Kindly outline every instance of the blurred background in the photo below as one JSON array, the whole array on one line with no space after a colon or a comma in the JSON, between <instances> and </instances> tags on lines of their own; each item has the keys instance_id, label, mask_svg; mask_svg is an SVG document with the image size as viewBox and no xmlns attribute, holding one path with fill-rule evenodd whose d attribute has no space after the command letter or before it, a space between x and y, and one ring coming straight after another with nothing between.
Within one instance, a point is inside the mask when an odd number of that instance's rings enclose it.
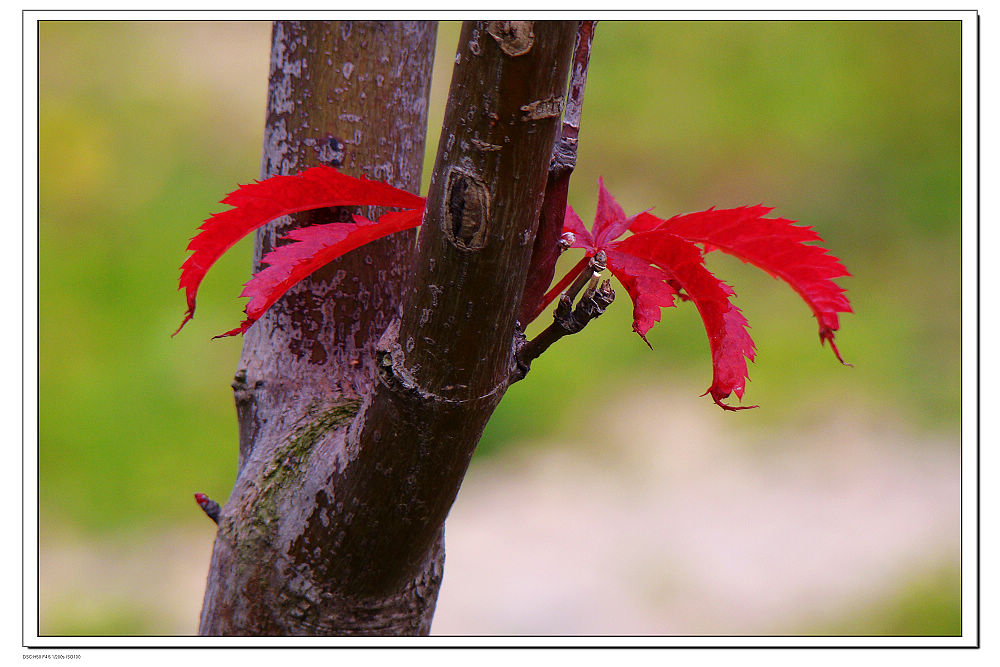
<instances>
[{"instance_id":1,"label":"blurred background","mask_svg":"<svg viewBox=\"0 0 1000 667\"><path fill-rule=\"evenodd\" d=\"M843 280L856 314L843 316L837 341L850 369L820 346L812 313L787 286L730 257L710 255L709 268L735 287L759 351L745 399L760 409L726 414L701 395L712 381L705 331L690 303L665 311L647 346L632 332L627 294L582 334L564 339L535 363L528 379L511 388L489 425L447 525L448 559L433 632L439 634L822 634L955 635L960 633L960 40L959 22L661 22L599 23L588 80L578 163L569 202L590 223L600 175L629 214L653 207L658 215L759 203L814 227L854 276ZM237 434L230 387L242 342L209 339L242 319L241 285L250 275L251 241L236 246L209 274L199 295L199 317L172 339L185 307L176 282L189 238L227 192L259 175L271 25L257 22L44 22L39 25L39 593L41 634L195 634L214 531L191 497L198 490L224 503L235 477ZM434 156L459 25L444 22L439 31L424 192Z\"/></svg>"}]
</instances>

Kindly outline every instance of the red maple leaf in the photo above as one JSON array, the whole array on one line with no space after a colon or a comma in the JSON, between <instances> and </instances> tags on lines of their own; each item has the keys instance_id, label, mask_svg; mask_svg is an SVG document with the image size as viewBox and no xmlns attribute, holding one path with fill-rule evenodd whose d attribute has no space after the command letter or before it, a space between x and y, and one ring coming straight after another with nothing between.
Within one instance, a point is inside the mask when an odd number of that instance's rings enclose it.
<instances>
[{"instance_id":1,"label":"red maple leaf","mask_svg":"<svg viewBox=\"0 0 1000 667\"><path fill-rule=\"evenodd\" d=\"M758 205L724 210L710 209L706 211L677 216L664 220L647 213L639 214L630 229L634 234L642 234L652 230L669 232L691 241L702 242L706 252L717 249L737 257L788 283L809 306L818 322L821 342L828 342L840 362L844 363L834 341L834 334L839 328L839 312L853 312L843 290L832 278L851 276L845 267L823 247L806 243L823 241L811 227L798 225L788 219L762 217L774 209Z\"/></svg>"},{"instance_id":2,"label":"red maple leaf","mask_svg":"<svg viewBox=\"0 0 1000 667\"><path fill-rule=\"evenodd\" d=\"M326 264L352 250L389 234L419 226L423 213L423 209L386 213L375 222L358 215L353 216L355 223L334 223L318 225L292 230L284 237L296 242L275 248L260 260L270 266L255 274L239 296L251 297L245 308L246 318L239 327L214 337L217 338L242 334L290 288Z\"/></svg>"},{"instance_id":3,"label":"red maple leaf","mask_svg":"<svg viewBox=\"0 0 1000 667\"><path fill-rule=\"evenodd\" d=\"M194 237L187 248L193 254L182 264L179 288L186 290L187 313L174 335L194 316L197 290L207 271L228 249L251 232L281 216L312 209L340 206L378 206L408 209L417 212L417 225L425 203L424 198L376 181L348 176L329 166L316 166L295 175L280 175L240 187L221 201L235 208L213 215L200 226L201 232ZM366 242L401 229L395 217L391 229L383 234L375 234L370 230ZM344 242L342 254L358 246ZM326 253L326 263L340 255ZM245 331L245 326L223 335ZM272 257L272 268L278 260Z\"/></svg>"},{"instance_id":4,"label":"red maple leaf","mask_svg":"<svg viewBox=\"0 0 1000 667\"><path fill-rule=\"evenodd\" d=\"M647 343L646 334L661 317L661 308L674 306L677 298L695 303L708 335L713 365L713 381L706 393L723 409L737 410L755 406L734 407L721 402L733 393L742 400L748 378L746 361L754 359L755 349L745 318L731 300L735 292L706 269L703 255L715 249L730 253L788 282L808 304L819 322L821 343L829 342L838 359L842 360L834 342L839 312L852 312L843 290L831 279L849 275L841 263L820 246L806 244L822 240L810 227L800 226L787 219L763 217L773 209L757 206L705 211L661 219L645 211L629 218L600 181L596 217L590 232L571 207L567 207L563 232L573 233L572 247L584 249L586 254L542 299L530 315L532 320L588 267L590 258L603 250L609 270L623 285L633 301L633 328ZM252 277L241 294L250 298L245 310L247 317L237 328L215 337L242 334L293 286L327 263L373 240L420 225L426 200L378 181L350 177L331 167L319 166L293 176L277 176L239 188L222 200L235 208L209 217L189 246L192 254L181 268L180 288L186 289L188 309L181 327L193 316L197 289L210 266L238 240L277 217L298 211L337 206L377 206L401 208L372 221L355 214L353 223L332 223L295 229L283 238L292 242L275 248L261 259L267 266ZM627 231L633 235L617 241Z\"/></svg>"},{"instance_id":5,"label":"red maple leaf","mask_svg":"<svg viewBox=\"0 0 1000 667\"><path fill-rule=\"evenodd\" d=\"M713 363L713 381L707 392L719 406L729 410L744 409L722 403L732 392L742 399L748 377L746 359L753 360L756 351L744 315L730 300L735 292L704 267L704 253L716 248L750 262L789 283L808 304L819 321L821 342L829 341L838 359L843 362L832 338L839 327L837 312L852 312L843 290L830 279L849 275L841 263L821 247L804 244L820 240L813 230L787 220L762 217L773 209L761 206L705 211L664 220L645 212L629 218L600 181L596 217L590 233L571 207L567 208L564 231L574 234L574 247L584 249L587 254L544 298L535 311L535 317L588 266L588 258L604 250L609 270L623 284L633 301L633 328L646 342L646 333L660 318L660 309L675 305L675 297L693 301L706 327ZM627 239L614 241L628 230L634 233Z\"/></svg>"}]
</instances>

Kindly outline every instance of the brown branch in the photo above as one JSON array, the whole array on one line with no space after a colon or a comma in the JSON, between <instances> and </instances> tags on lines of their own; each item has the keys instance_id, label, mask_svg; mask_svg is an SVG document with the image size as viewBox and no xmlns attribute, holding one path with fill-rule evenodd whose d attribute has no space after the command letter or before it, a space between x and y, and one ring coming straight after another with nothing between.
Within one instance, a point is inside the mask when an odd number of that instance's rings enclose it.
<instances>
[{"instance_id":1,"label":"brown branch","mask_svg":"<svg viewBox=\"0 0 1000 667\"><path fill-rule=\"evenodd\" d=\"M368 595L390 590L416 574L439 535L483 428L508 386L517 306L521 297L551 152L557 132L576 26L573 22L546 21L538 22L467 22L463 25L438 152L413 266L413 274L401 318L390 326L380 343L380 381L349 439L356 456L333 480L338 508L321 519L341 526L345 515L353 517L337 550L351 556L329 564L332 576Z\"/></svg>"},{"instance_id":2,"label":"brown branch","mask_svg":"<svg viewBox=\"0 0 1000 667\"><path fill-rule=\"evenodd\" d=\"M553 323L530 341L522 342L516 349L515 366L512 372L512 383L524 378L530 369L531 363L562 337L579 332L591 321L604 313L607 307L614 301L615 293L610 286L610 280L605 280L598 289L597 284L603 271L606 267L606 257L603 251L599 251L590 261L589 270L581 273L570 287L560 295L553 317ZM584 285L589 286L574 310L573 301Z\"/></svg>"},{"instance_id":3,"label":"brown branch","mask_svg":"<svg viewBox=\"0 0 1000 667\"><path fill-rule=\"evenodd\" d=\"M609 280L605 280L599 288L595 285L585 293L574 310L571 298L567 295L562 295L554 313L554 322L530 341L524 344L516 357L516 369L512 376L512 382L522 380L529 370L531 363L562 337L579 332L591 321L605 312L608 305L613 302L615 295Z\"/></svg>"},{"instance_id":4,"label":"brown branch","mask_svg":"<svg viewBox=\"0 0 1000 667\"><path fill-rule=\"evenodd\" d=\"M569 166L571 171L575 167L576 147L575 140L578 138L582 113L582 108L591 49L597 21L580 21L574 51L574 58L567 96L567 102L561 131L560 142L564 140L573 140L572 151L572 161Z\"/></svg>"},{"instance_id":5,"label":"brown branch","mask_svg":"<svg viewBox=\"0 0 1000 667\"><path fill-rule=\"evenodd\" d=\"M575 167L584 93L596 21L580 21L578 25L569 85L567 91L564 115L559 138L553 149L542 207L525 288L519 308L518 319L523 329L540 314L538 305L552 281L559 252L557 243L562 232L570 178Z\"/></svg>"}]
</instances>

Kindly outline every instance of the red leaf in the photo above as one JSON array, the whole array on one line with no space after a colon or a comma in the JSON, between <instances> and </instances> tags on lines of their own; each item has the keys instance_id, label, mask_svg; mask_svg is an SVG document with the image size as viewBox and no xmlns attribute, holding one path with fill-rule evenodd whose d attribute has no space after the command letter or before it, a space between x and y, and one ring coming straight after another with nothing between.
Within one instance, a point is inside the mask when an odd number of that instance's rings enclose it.
<instances>
[{"instance_id":1,"label":"red leaf","mask_svg":"<svg viewBox=\"0 0 1000 667\"><path fill-rule=\"evenodd\" d=\"M779 218L763 218L773 209L762 206L752 206L732 209L710 210L672 217L666 221L648 213L640 214L630 230L638 234L654 229L672 233L689 240L704 243L708 252L716 248L750 263L787 282L810 307L818 321L821 342L828 341L838 359L844 363L834 341L834 334L839 328L838 312L852 312L844 291L831 279L850 275L844 266L824 248L805 243L822 240L811 227L795 225L795 221Z\"/></svg>"},{"instance_id":2,"label":"red leaf","mask_svg":"<svg viewBox=\"0 0 1000 667\"><path fill-rule=\"evenodd\" d=\"M599 195L593 233L593 243L598 249L603 248L630 229L639 216L644 215L643 213L627 218L622 208L604 187L603 179L599 179Z\"/></svg>"},{"instance_id":3,"label":"red leaf","mask_svg":"<svg viewBox=\"0 0 1000 667\"><path fill-rule=\"evenodd\" d=\"M654 283L665 279L656 273L658 269L622 257L616 261L608 254L608 268L624 285L635 305L634 312L635 320L634 329L649 346L644 334L660 319L659 310L654 305L672 306L676 290L671 286L661 287ZM581 219L571 206L567 206L562 231L572 233L575 240L571 247L585 249L586 255L562 279L543 296L539 303L526 319L529 324L586 268L589 258L596 254L599 247ZM596 235L599 231L606 238L612 231L618 235L624 232L631 220L626 220L622 209L606 190L600 180L598 211L594 227Z\"/></svg>"},{"instance_id":4,"label":"red leaf","mask_svg":"<svg viewBox=\"0 0 1000 667\"><path fill-rule=\"evenodd\" d=\"M633 302L633 329L649 345L645 335L653 325L660 320L660 308L674 306L674 296L679 296L678 287L671 275L645 261L637 259L615 249L617 245L609 242L624 233L642 215L626 218L623 209L605 188L602 178L599 182L599 195L592 236L571 206L567 206L563 231L575 234L575 242L572 247L585 249L587 258L593 256L600 250L605 250L608 260L608 268L623 285ZM586 257L546 295L539 309L539 313L582 271L586 263Z\"/></svg>"},{"instance_id":5,"label":"red leaf","mask_svg":"<svg viewBox=\"0 0 1000 667\"><path fill-rule=\"evenodd\" d=\"M261 259L269 266L254 275L240 295L251 299L245 309L247 316L239 327L221 334L215 338L242 334L265 312L293 286L318 269L348 252L377 239L399 231L420 226L423 210L408 210L384 214L375 222L360 216L354 216L355 223L334 223L311 226L290 231L284 238L296 241L276 248Z\"/></svg>"},{"instance_id":6,"label":"red leaf","mask_svg":"<svg viewBox=\"0 0 1000 667\"><path fill-rule=\"evenodd\" d=\"M610 242L622 235L629 227L631 220L626 219L624 211L614 198L608 192L604 186L602 177L600 178L598 199L595 220L593 228L594 245L599 248L603 248Z\"/></svg>"},{"instance_id":7,"label":"red leaf","mask_svg":"<svg viewBox=\"0 0 1000 667\"><path fill-rule=\"evenodd\" d=\"M821 341L829 341L838 359L843 362L832 338L839 326L838 312L852 312L843 290L831 279L849 275L843 265L823 248L806 243L822 240L810 227L794 225L794 221L762 217L773 209L762 206L707 211L678 216L665 220L644 212L629 218L600 182L597 212L591 234L574 211L568 206L563 230L576 236L574 247L584 249L587 255L546 297L547 303L586 266L587 259L602 250L607 254L609 270L623 283L633 302L633 328L647 343L646 334L661 317L661 308L675 305L675 297L694 301L706 328L713 361L713 381L708 392L716 403L727 410L747 409L722 403L732 393L742 400L748 378L746 360L754 360L755 350L746 319L730 299L735 292L705 268L703 254L718 248L787 281L809 305L819 322ZM612 240L628 230L634 234L618 243Z\"/></svg>"},{"instance_id":8,"label":"red leaf","mask_svg":"<svg viewBox=\"0 0 1000 667\"><path fill-rule=\"evenodd\" d=\"M742 409L723 404L721 400L734 392L739 399L743 396L748 375L746 359L753 360L755 353L754 345L747 331L747 321L738 308L729 301L734 291L704 268L702 255L694 245L676 235L663 231L655 231L633 236L613 245L616 250L655 264L670 272L695 304L703 321L708 336L713 364L713 381L708 391L715 402L725 409Z\"/></svg>"},{"instance_id":9,"label":"red leaf","mask_svg":"<svg viewBox=\"0 0 1000 667\"><path fill-rule=\"evenodd\" d=\"M225 197L221 202L236 207L213 215L200 226L201 232L193 238L188 247L192 254L182 265L179 288L186 290L187 310L184 319L174 335L193 317L197 291L205 274L221 255L246 235L278 217L311 209L340 206L373 206L396 207L421 211L426 203L423 198L377 181L350 177L329 166L316 166L295 175L282 175L242 186Z\"/></svg>"},{"instance_id":10,"label":"red leaf","mask_svg":"<svg viewBox=\"0 0 1000 667\"><path fill-rule=\"evenodd\" d=\"M609 270L622 283L633 302L633 330L651 347L645 335L655 323L661 320L660 308L675 306L674 298L678 293L673 284L671 274L629 254L616 249L616 245L606 249Z\"/></svg>"},{"instance_id":11,"label":"red leaf","mask_svg":"<svg viewBox=\"0 0 1000 667\"><path fill-rule=\"evenodd\" d=\"M575 212L571 206L567 206L563 231L573 233L575 237L575 241L571 248L581 248L587 250L589 257L596 253L595 243L594 240L581 219Z\"/></svg>"}]
</instances>

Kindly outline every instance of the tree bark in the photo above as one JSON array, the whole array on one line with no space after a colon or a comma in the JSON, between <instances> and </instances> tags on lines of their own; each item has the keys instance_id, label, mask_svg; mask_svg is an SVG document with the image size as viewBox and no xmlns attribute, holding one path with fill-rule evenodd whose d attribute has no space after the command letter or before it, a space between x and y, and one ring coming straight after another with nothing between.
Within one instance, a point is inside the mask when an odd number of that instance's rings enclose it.
<instances>
[{"instance_id":1,"label":"tree bark","mask_svg":"<svg viewBox=\"0 0 1000 667\"><path fill-rule=\"evenodd\" d=\"M515 317L523 289L573 47L574 22L494 22L464 24L436 163L417 247L412 233L397 234L333 262L283 298L247 332L234 388L240 429L238 476L232 495L221 512L200 626L201 634L427 634L444 566L443 525L479 437L510 380ZM278 23L274 27L262 174L295 173L324 160L354 175L364 174L418 192L435 25L424 23ZM351 211L329 210L281 219L258 232L254 264L291 227L337 220Z\"/></svg>"}]
</instances>

